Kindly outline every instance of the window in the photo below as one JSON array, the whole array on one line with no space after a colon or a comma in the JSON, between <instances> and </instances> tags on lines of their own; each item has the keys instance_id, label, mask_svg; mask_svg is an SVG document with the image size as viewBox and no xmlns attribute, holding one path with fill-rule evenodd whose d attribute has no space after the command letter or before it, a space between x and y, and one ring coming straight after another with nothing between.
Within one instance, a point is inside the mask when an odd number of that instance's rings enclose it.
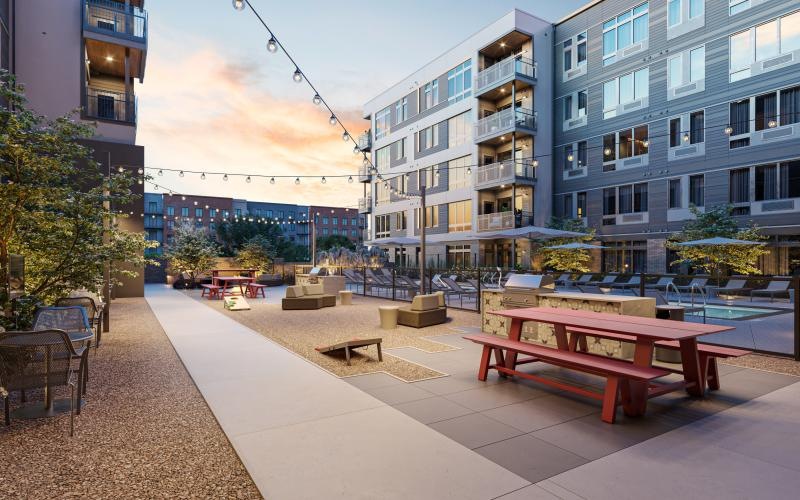
<instances>
[{"instance_id":1,"label":"window","mask_svg":"<svg viewBox=\"0 0 800 500\"><path fill-rule=\"evenodd\" d=\"M780 93L779 122L781 126L797 123L800 123L800 86L779 91Z\"/></svg>"},{"instance_id":2,"label":"window","mask_svg":"<svg viewBox=\"0 0 800 500\"><path fill-rule=\"evenodd\" d=\"M198 218L202 217L203 215L203 209L201 208L195 208L195 217Z\"/></svg>"},{"instance_id":3,"label":"window","mask_svg":"<svg viewBox=\"0 0 800 500\"><path fill-rule=\"evenodd\" d=\"M327 216L323 216L322 219L322 224L326 225L329 224L329 217Z\"/></svg>"},{"instance_id":4,"label":"window","mask_svg":"<svg viewBox=\"0 0 800 500\"><path fill-rule=\"evenodd\" d=\"M744 168L740 169L734 169L730 171L729 201L734 204L743 203L748 203L750 199L749 196L749 168Z\"/></svg>"},{"instance_id":5,"label":"window","mask_svg":"<svg viewBox=\"0 0 800 500\"><path fill-rule=\"evenodd\" d=\"M681 0L668 0L668 27L672 27L680 24L681 20Z\"/></svg>"},{"instance_id":6,"label":"window","mask_svg":"<svg viewBox=\"0 0 800 500\"><path fill-rule=\"evenodd\" d=\"M681 190L681 179L680 178L676 179L669 179L669 204L668 208L673 209L682 207Z\"/></svg>"},{"instance_id":7,"label":"window","mask_svg":"<svg viewBox=\"0 0 800 500\"><path fill-rule=\"evenodd\" d=\"M588 145L587 141L581 141L577 143L577 163L578 169L588 165Z\"/></svg>"},{"instance_id":8,"label":"window","mask_svg":"<svg viewBox=\"0 0 800 500\"><path fill-rule=\"evenodd\" d=\"M345 217L343 217L342 220L342 225L344 226L348 225L348 221L349 219Z\"/></svg>"},{"instance_id":9,"label":"window","mask_svg":"<svg viewBox=\"0 0 800 500\"><path fill-rule=\"evenodd\" d=\"M587 33L583 32L570 39L566 40L562 43L564 63L563 71L567 72L572 69L586 64L587 58Z\"/></svg>"},{"instance_id":10,"label":"window","mask_svg":"<svg viewBox=\"0 0 800 500\"><path fill-rule=\"evenodd\" d=\"M356 238L358 236L358 232L356 230L352 230L351 229L350 234L352 238Z\"/></svg>"},{"instance_id":11,"label":"window","mask_svg":"<svg viewBox=\"0 0 800 500\"><path fill-rule=\"evenodd\" d=\"M467 187L470 183L470 176L467 172L471 159L471 155L448 161L448 189L450 190Z\"/></svg>"},{"instance_id":12,"label":"window","mask_svg":"<svg viewBox=\"0 0 800 500\"><path fill-rule=\"evenodd\" d=\"M800 10L730 36L729 49L730 53L729 62L730 81L737 81L751 76L751 65L783 54L787 54L800 49Z\"/></svg>"},{"instance_id":13,"label":"window","mask_svg":"<svg viewBox=\"0 0 800 500\"><path fill-rule=\"evenodd\" d=\"M395 212L395 230L407 230L407 217L405 211Z\"/></svg>"},{"instance_id":14,"label":"window","mask_svg":"<svg viewBox=\"0 0 800 500\"><path fill-rule=\"evenodd\" d=\"M439 178L438 167L428 167L417 170L417 176L418 186L421 186L424 179L424 181L427 189L438 187L439 183Z\"/></svg>"},{"instance_id":15,"label":"window","mask_svg":"<svg viewBox=\"0 0 800 500\"><path fill-rule=\"evenodd\" d=\"M689 177L689 204L699 207L704 207L704 176L702 173L697 175L693 175Z\"/></svg>"},{"instance_id":16,"label":"window","mask_svg":"<svg viewBox=\"0 0 800 500\"><path fill-rule=\"evenodd\" d=\"M158 203L156 202L150 201L152 202L148 202L148 212L151 213L156 213L157 211Z\"/></svg>"},{"instance_id":17,"label":"window","mask_svg":"<svg viewBox=\"0 0 800 500\"><path fill-rule=\"evenodd\" d=\"M603 215L616 215L616 188L603 188Z\"/></svg>"},{"instance_id":18,"label":"window","mask_svg":"<svg viewBox=\"0 0 800 500\"><path fill-rule=\"evenodd\" d=\"M758 166L755 169L755 200L759 201L792 198L800 197L800 161L793 161L783 163Z\"/></svg>"},{"instance_id":19,"label":"window","mask_svg":"<svg viewBox=\"0 0 800 500\"><path fill-rule=\"evenodd\" d=\"M455 147L469 142L471 129L469 119L469 112L465 112L448 119L448 148Z\"/></svg>"},{"instance_id":20,"label":"window","mask_svg":"<svg viewBox=\"0 0 800 500\"><path fill-rule=\"evenodd\" d=\"M574 119L586 116L587 112L587 106L588 98L586 90L582 90L566 96L565 95L563 103L564 117L564 122Z\"/></svg>"},{"instance_id":21,"label":"window","mask_svg":"<svg viewBox=\"0 0 800 500\"><path fill-rule=\"evenodd\" d=\"M333 216L332 219L332 224L334 225L338 225L338 218L337 216Z\"/></svg>"},{"instance_id":22,"label":"window","mask_svg":"<svg viewBox=\"0 0 800 500\"><path fill-rule=\"evenodd\" d=\"M741 100L741 101L730 103L730 126L732 129L732 136L749 133L750 129L750 99Z\"/></svg>"},{"instance_id":23,"label":"window","mask_svg":"<svg viewBox=\"0 0 800 500\"><path fill-rule=\"evenodd\" d=\"M209 210L209 217L213 218L217 217L217 209L212 209L214 208L210 209Z\"/></svg>"},{"instance_id":24,"label":"window","mask_svg":"<svg viewBox=\"0 0 800 500\"><path fill-rule=\"evenodd\" d=\"M624 12L613 18L603 23L603 66L616 62L621 57L618 57L620 51L632 45L645 41L648 37L648 1L628 11Z\"/></svg>"},{"instance_id":25,"label":"window","mask_svg":"<svg viewBox=\"0 0 800 500\"><path fill-rule=\"evenodd\" d=\"M420 152L436 147L439 143L439 124L435 124L417 132L417 151Z\"/></svg>"},{"instance_id":26,"label":"window","mask_svg":"<svg viewBox=\"0 0 800 500\"><path fill-rule=\"evenodd\" d=\"M322 235L324 236L328 236L329 232L329 229L327 228L322 228Z\"/></svg>"},{"instance_id":27,"label":"window","mask_svg":"<svg viewBox=\"0 0 800 500\"><path fill-rule=\"evenodd\" d=\"M648 208L648 194L647 183L636 183L638 184L626 185L603 189L603 215L609 215L639 213L647 212Z\"/></svg>"},{"instance_id":28,"label":"window","mask_svg":"<svg viewBox=\"0 0 800 500\"><path fill-rule=\"evenodd\" d=\"M236 208L235 211L235 216L237 217L241 217L242 215L242 210L240 208Z\"/></svg>"},{"instance_id":29,"label":"window","mask_svg":"<svg viewBox=\"0 0 800 500\"><path fill-rule=\"evenodd\" d=\"M649 68L646 67L634 72L622 75L615 79L608 81L603 84L603 115L605 119L617 116L618 112L618 106L627 104L649 96Z\"/></svg>"},{"instance_id":30,"label":"window","mask_svg":"<svg viewBox=\"0 0 800 500\"><path fill-rule=\"evenodd\" d=\"M175 214L175 207L173 206L167 206L167 215L170 216L174 216Z\"/></svg>"},{"instance_id":31,"label":"window","mask_svg":"<svg viewBox=\"0 0 800 500\"><path fill-rule=\"evenodd\" d=\"M681 117L672 118L669 123L669 147L674 148L686 144L695 144L704 142L704 111L700 110ZM684 128L682 125L682 120L686 120L688 125Z\"/></svg>"},{"instance_id":32,"label":"window","mask_svg":"<svg viewBox=\"0 0 800 500\"><path fill-rule=\"evenodd\" d=\"M227 218L226 219L230 216L230 212L227 210L223 210L223 218Z\"/></svg>"},{"instance_id":33,"label":"window","mask_svg":"<svg viewBox=\"0 0 800 500\"><path fill-rule=\"evenodd\" d=\"M471 230L472 200L466 200L462 201L448 203L448 232L458 232Z\"/></svg>"},{"instance_id":34,"label":"window","mask_svg":"<svg viewBox=\"0 0 800 500\"><path fill-rule=\"evenodd\" d=\"M689 120L690 122L690 129L689 140L690 144L695 144L704 142L704 132L705 128L704 117L704 111L697 111L690 114Z\"/></svg>"},{"instance_id":35,"label":"window","mask_svg":"<svg viewBox=\"0 0 800 500\"><path fill-rule=\"evenodd\" d=\"M338 228L333 228L332 231L332 235L337 235L338 233Z\"/></svg>"},{"instance_id":36,"label":"window","mask_svg":"<svg viewBox=\"0 0 800 500\"><path fill-rule=\"evenodd\" d=\"M577 218L582 219L580 218L586 217L587 199L587 192L578 192L576 198Z\"/></svg>"},{"instance_id":37,"label":"window","mask_svg":"<svg viewBox=\"0 0 800 500\"><path fill-rule=\"evenodd\" d=\"M389 169L391 161L391 146L386 146L375 151L375 166L378 172L384 172Z\"/></svg>"},{"instance_id":38,"label":"window","mask_svg":"<svg viewBox=\"0 0 800 500\"><path fill-rule=\"evenodd\" d=\"M572 218L573 216L572 209L573 205L572 200L572 194L564 194L562 202L563 200L562 215L565 217Z\"/></svg>"},{"instance_id":39,"label":"window","mask_svg":"<svg viewBox=\"0 0 800 500\"><path fill-rule=\"evenodd\" d=\"M390 234L390 217L387 213L387 215L381 215L375 216L375 237L377 238L388 237Z\"/></svg>"},{"instance_id":40,"label":"window","mask_svg":"<svg viewBox=\"0 0 800 500\"><path fill-rule=\"evenodd\" d=\"M421 109L429 109L437 105L439 101L438 80L434 80L424 85L423 89L422 100L421 98L422 104Z\"/></svg>"},{"instance_id":41,"label":"window","mask_svg":"<svg viewBox=\"0 0 800 500\"><path fill-rule=\"evenodd\" d=\"M392 151L393 152L392 159L396 161L402 160L406 157L405 146L406 139L402 138L391 145Z\"/></svg>"},{"instance_id":42,"label":"window","mask_svg":"<svg viewBox=\"0 0 800 500\"><path fill-rule=\"evenodd\" d=\"M408 106L407 97L403 97L402 99L397 102L395 106L396 108L396 117L395 124L398 124L408 119Z\"/></svg>"},{"instance_id":43,"label":"window","mask_svg":"<svg viewBox=\"0 0 800 500\"><path fill-rule=\"evenodd\" d=\"M669 147L673 148L681 145L681 118L677 117L670 120L669 125Z\"/></svg>"},{"instance_id":44,"label":"window","mask_svg":"<svg viewBox=\"0 0 800 500\"><path fill-rule=\"evenodd\" d=\"M375 120L375 140L380 139L386 136L391 132L391 126L390 122L391 116L391 112L390 107L387 107L376 113Z\"/></svg>"},{"instance_id":45,"label":"window","mask_svg":"<svg viewBox=\"0 0 800 500\"><path fill-rule=\"evenodd\" d=\"M734 15L750 8L750 0L729 0L729 15Z\"/></svg>"},{"instance_id":46,"label":"window","mask_svg":"<svg viewBox=\"0 0 800 500\"><path fill-rule=\"evenodd\" d=\"M448 71L448 101L453 102L457 102L471 95L471 87L472 83L471 70L471 58L463 63Z\"/></svg>"},{"instance_id":47,"label":"window","mask_svg":"<svg viewBox=\"0 0 800 500\"><path fill-rule=\"evenodd\" d=\"M426 208L425 216L426 228L432 228L438 226L438 205L428 206ZM418 230L421 226L422 217L421 217L419 207L415 211L416 226Z\"/></svg>"},{"instance_id":48,"label":"window","mask_svg":"<svg viewBox=\"0 0 800 500\"><path fill-rule=\"evenodd\" d=\"M668 22L668 27L671 28L676 26L687 20L691 20L703 15L705 0L668 0L668 14L667 18Z\"/></svg>"},{"instance_id":49,"label":"window","mask_svg":"<svg viewBox=\"0 0 800 500\"><path fill-rule=\"evenodd\" d=\"M469 267L471 260L471 250L470 245L446 245L447 255L447 267Z\"/></svg>"},{"instance_id":50,"label":"window","mask_svg":"<svg viewBox=\"0 0 800 500\"><path fill-rule=\"evenodd\" d=\"M603 154L604 163L612 162L618 159L625 159L648 154L649 146L648 129L648 125L642 125L631 129L626 129L616 133L606 134L603 138L604 149ZM616 170L614 165L604 165L604 171Z\"/></svg>"},{"instance_id":51,"label":"window","mask_svg":"<svg viewBox=\"0 0 800 500\"><path fill-rule=\"evenodd\" d=\"M572 169L574 159L573 144L569 144L564 146L563 156L564 162L563 166L564 170L568 170Z\"/></svg>"},{"instance_id":52,"label":"window","mask_svg":"<svg viewBox=\"0 0 800 500\"><path fill-rule=\"evenodd\" d=\"M357 220L356 218L352 218L351 221L351 225L356 226L357 224Z\"/></svg>"},{"instance_id":53,"label":"window","mask_svg":"<svg viewBox=\"0 0 800 500\"><path fill-rule=\"evenodd\" d=\"M189 215L189 208L187 207L181 207L181 216L184 217L188 217Z\"/></svg>"}]
</instances>

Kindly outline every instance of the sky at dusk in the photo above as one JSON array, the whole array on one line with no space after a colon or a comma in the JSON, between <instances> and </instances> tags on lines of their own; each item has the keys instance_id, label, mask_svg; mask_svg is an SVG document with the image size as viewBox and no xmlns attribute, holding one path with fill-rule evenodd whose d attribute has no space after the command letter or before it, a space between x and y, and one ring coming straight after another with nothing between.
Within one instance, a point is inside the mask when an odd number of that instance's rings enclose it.
<instances>
[{"instance_id":1,"label":"sky at dusk","mask_svg":"<svg viewBox=\"0 0 800 500\"><path fill-rule=\"evenodd\" d=\"M234 11L229 0L203 0L198 2L155 0L146 2L150 22L147 66L144 83L137 86L139 117L137 143L145 146L147 167L265 175L355 175L361 160L352 153L352 143L343 143L340 128L329 125L326 111L310 102L313 94L307 84L292 81L294 68L283 53L271 54L266 51L267 34L250 10ZM362 117L363 103L516 7L553 22L584 4L586 0L526 0L434 0L380 1L369 0L305 1L250 0L352 134L357 136L370 126ZM354 206L363 189L360 184L330 177L323 186L318 179L302 181L298 187L291 179L277 180L275 186L257 177L249 184L242 178L232 177L225 183L220 176L179 175L166 172L153 181L176 192L303 204Z\"/></svg>"}]
</instances>

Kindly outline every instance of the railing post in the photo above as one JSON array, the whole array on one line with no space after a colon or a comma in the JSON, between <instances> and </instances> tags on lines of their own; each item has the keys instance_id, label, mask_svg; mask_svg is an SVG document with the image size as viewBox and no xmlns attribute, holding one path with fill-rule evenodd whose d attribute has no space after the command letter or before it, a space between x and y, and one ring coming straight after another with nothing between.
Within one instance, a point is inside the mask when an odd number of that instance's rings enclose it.
<instances>
[{"instance_id":1,"label":"railing post","mask_svg":"<svg viewBox=\"0 0 800 500\"><path fill-rule=\"evenodd\" d=\"M796 276L794 279L794 292L793 296L794 304L794 358L796 361L800 361L800 276Z\"/></svg>"},{"instance_id":2,"label":"railing post","mask_svg":"<svg viewBox=\"0 0 800 500\"><path fill-rule=\"evenodd\" d=\"M395 301L396 299L396 270L394 267L392 270L392 300Z\"/></svg>"},{"instance_id":3,"label":"railing post","mask_svg":"<svg viewBox=\"0 0 800 500\"><path fill-rule=\"evenodd\" d=\"M362 292L363 296L366 296L367 288L367 279L366 272L367 266L365 265L362 269L363 283L362 288Z\"/></svg>"},{"instance_id":4,"label":"railing post","mask_svg":"<svg viewBox=\"0 0 800 500\"><path fill-rule=\"evenodd\" d=\"M645 297L645 285L646 275L644 271L643 271L641 272L640 273L639 294L640 297Z\"/></svg>"},{"instance_id":5,"label":"railing post","mask_svg":"<svg viewBox=\"0 0 800 500\"><path fill-rule=\"evenodd\" d=\"M478 268L477 275L477 286L476 305L476 309L479 314L481 311L481 303L482 299L481 290L481 273L480 268Z\"/></svg>"}]
</instances>

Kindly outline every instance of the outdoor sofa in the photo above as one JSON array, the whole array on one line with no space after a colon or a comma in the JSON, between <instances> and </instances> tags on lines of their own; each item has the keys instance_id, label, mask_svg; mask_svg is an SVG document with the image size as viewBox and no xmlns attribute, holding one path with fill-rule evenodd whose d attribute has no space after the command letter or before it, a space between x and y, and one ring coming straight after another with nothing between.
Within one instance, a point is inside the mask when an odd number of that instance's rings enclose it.
<instances>
[{"instance_id":1,"label":"outdoor sofa","mask_svg":"<svg viewBox=\"0 0 800 500\"><path fill-rule=\"evenodd\" d=\"M431 294L417 295L412 299L412 303L407 306L400 307L398 311L398 324L418 328L430 326L446 322L447 318L447 311L444 294L441 292L436 292Z\"/></svg>"},{"instance_id":2,"label":"outdoor sofa","mask_svg":"<svg viewBox=\"0 0 800 500\"><path fill-rule=\"evenodd\" d=\"M282 300L282 310L310 310L319 309L323 307L331 307L336 305L336 296L323 294L323 284L310 284L306 285L296 285L287 287L285 296Z\"/></svg>"}]
</instances>

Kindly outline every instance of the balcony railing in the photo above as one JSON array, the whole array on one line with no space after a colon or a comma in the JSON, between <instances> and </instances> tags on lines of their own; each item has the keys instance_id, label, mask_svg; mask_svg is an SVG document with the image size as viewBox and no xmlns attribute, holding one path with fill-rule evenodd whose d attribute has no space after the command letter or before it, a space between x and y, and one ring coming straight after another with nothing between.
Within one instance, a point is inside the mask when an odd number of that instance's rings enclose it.
<instances>
[{"instance_id":1,"label":"balcony railing","mask_svg":"<svg viewBox=\"0 0 800 500\"><path fill-rule=\"evenodd\" d=\"M369 241L372 239L371 236L371 231L368 229L363 229L361 233L362 235L362 240L365 241Z\"/></svg>"},{"instance_id":2,"label":"balcony railing","mask_svg":"<svg viewBox=\"0 0 800 500\"><path fill-rule=\"evenodd\" d=\"M371 196L366 196L368 197L363 197L358 200L358 210L360 214L365 214L371 212Z\"/></svg>"},{"instance_id":3,"label":"balcony railing","mask_svg":"<svg viewBox=\"0 0 800 500\"><path fill-rule=\"evenodd\" d=\"M535 132L537 128L537 113L531 110L522 108L513 108L509 107L499 112L495 113L480 120L474 125L474 135L476 142L480 141L482 138L511 131L520 128Z\"/></svg>"},{"instance_id":4,"label":"balcony railing","mask_svg":"<svg viewBox=\"0 0 800 500\"><path fill-rule=\"evenodd\" d=\"M537 64L532 59L516 56L511 56L485 69L477 74L475 81L476 95L489 88L499 83L504 82L510 78L517 75L524 76L533 79L537 79Z\"/></svg>"},{"instance_id":5,"label":"balcony railing","mask_svg":"<svg viewBox=\"0 0 800 500\"><path fill-rule=\"evenodd\" d=\"M475 176L474 183L476 188L479 188L483 185L510 184L521 178L529 180L535 180L536 176L536 169L533 165L533 159L528 158L514 161L510 160L495 163L478 167L475 171L474 176Z\"/></svg>"},{"instance_id":6,"label":"balcony railing","mask_svg":"<svg viewBox=\"0 0 800 500\"><path fill-rule=\"evenodd\" d=\"M84 28L97 32L125 38L145 43L147 36L147 13L139 8L131 7L126 10L124 2L109 0L85 0L84 23Z\"/></svg>"},{"instance_id":7,"label":"balcony railing","mask_svg":"<svg viewBox=\"0 0 800 500\"><path fill-rule=\"evenodd\" d=\"M136 124L136 100L134 95L121 92L108 91L89 87L86 90L86 114L88 117Z\"/></svg>"},{"instance_id":8,"label":"balcony railing","mask_svg":"<svg viewBox=\"0 0 800 500\"><path fill-rule=\"evenodd\" d=\"M144 221L144 229L161 229L164 225L164 221L163 216L154 214L145 214Z\"/></svg>"},{"instance_id":9,"label":"balcony railing","mask_svg":"<svg viewBox=\"0 0 800 500\"><path fill-rule=\"evenodd\" d=\"M495 231L527 226L532 224L533 214L525 212L504 211L494 213L478 215L477 224L477 231Z\"/></svg>"},{"instance_id":10,"label":"balcony railing","mask_svg":"<svg viewBox=\"0 0 800 500\"><path fill-rule=\"evenodd\" d=\"M358 178L359 182L370 182L371 178L368 166L363 166L359 167L359 171Z\"/></svg>"},{"instance_id":11,"label":"balcony railing","mask_svg":"<svg viewBox=\"0 0 800 500\"><path fill-rule=\"evenodd\" d=\"M367 151L371 149L371 131L366 131L359 136L357 142L359 150L363 151Z\"/></svg>"}]
</instances>

